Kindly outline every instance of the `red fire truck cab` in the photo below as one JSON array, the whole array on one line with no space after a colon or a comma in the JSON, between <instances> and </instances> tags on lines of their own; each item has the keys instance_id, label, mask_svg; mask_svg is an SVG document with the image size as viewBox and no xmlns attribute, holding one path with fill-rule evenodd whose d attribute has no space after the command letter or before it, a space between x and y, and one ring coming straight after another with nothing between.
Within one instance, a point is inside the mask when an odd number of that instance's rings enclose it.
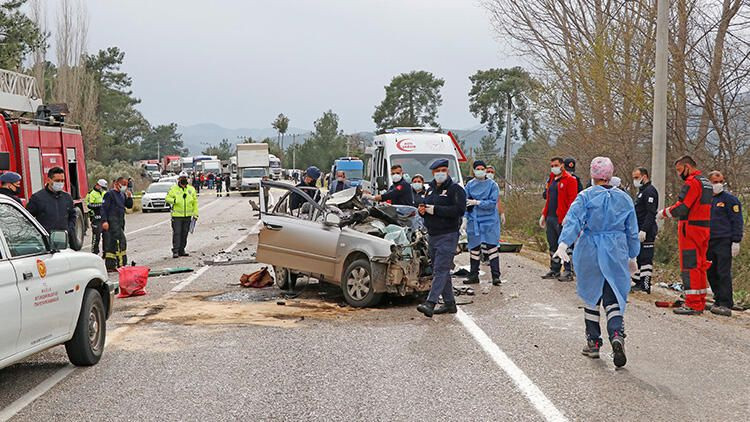
<instances>
[{"instance_id":1,"label":"red fire truck cab","mask_svg":"<svg viewBox=\"0 0 750 422\"><path fill-rule=\"evenodd\" d=\"M20 84L25 92L0 92L0 110L29 112L36 107L34 118L20 117L12 117L6 112L0 113L0 173L11 170L22 175L22 187L19 196L25 205L33 193L45 188L46 173L52 168L61 166L65 171L65 191L71 194L76 207L76 219L75 232L69 235L70 244L73 249L80 250L84 243L87 221L85 217L83 200L88 192L88 187L82 134L78 127L62 123L58 116L50 115L49 109L41 105L41 101L35 98L35 83L33 77L0 70L0 78L16 78L16 84L11 86L17 91Z\"/></svg>"}]
</instances>

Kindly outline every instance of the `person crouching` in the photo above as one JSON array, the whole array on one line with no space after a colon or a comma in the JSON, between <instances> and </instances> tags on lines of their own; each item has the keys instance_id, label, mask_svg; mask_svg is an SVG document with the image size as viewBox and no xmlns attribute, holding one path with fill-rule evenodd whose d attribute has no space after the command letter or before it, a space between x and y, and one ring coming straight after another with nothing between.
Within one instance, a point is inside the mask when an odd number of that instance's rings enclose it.
<instances>
[{"instance_id":1,"label":"person crouching","mask_svg":"<svg viewBox=\"0 0 750 422\"><path fill-rule=\"evenodd\" d=\"M629 195L620 189L614 188L609 184L614 171L612 161L606 157L596 157L591 164L591 177L594 185L580 193L569 209L554 257L566 262L570 261L567 251L568 245L577 244L573 253L573 263L577 271L577 293L585 303L584 310L587 344L581 353L592 358L598 358L601 345L600 307L604 308L607 318L607 329L616 368L626 365L623 318L630 289L630 277L637 269L636 259L640 250L637 219L633 203Z\"/></svg>"}]
</instances>

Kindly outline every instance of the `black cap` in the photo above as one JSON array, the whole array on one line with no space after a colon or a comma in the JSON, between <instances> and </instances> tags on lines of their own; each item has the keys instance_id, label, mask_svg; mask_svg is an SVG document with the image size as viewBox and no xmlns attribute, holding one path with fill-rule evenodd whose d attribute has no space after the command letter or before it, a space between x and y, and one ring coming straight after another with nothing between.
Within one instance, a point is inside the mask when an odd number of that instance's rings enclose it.
<instances>
[{"instance_id":1,"label":"black cap","mask_svg":"<svg viewBox=\"0 0 750 422\"><path fill-rule=\"evenodd\" d=\"M564 164L565 169L569 171L575 171L576 165L576 160L571 157L567 157L569 158L565 158L563 162Z\"/></svg>"},{"instance_id":2,"label":"black cap","mask_svg":"<svg viewBox=\"0 0 750 422\"><path fill-rule=\"evenodd\" d=\"M430 170L434 170L441 167L449 167L449 161L446 159L436 159L430 166Z\"/></svg>"}]
</instances>

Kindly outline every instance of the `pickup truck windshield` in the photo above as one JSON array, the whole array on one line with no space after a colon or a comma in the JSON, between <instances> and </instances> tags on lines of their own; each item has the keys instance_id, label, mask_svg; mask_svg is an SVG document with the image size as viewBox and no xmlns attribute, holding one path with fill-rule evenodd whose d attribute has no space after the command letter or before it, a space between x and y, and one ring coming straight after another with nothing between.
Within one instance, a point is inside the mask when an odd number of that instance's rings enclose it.
<instances>
[{"instance_id":1,"label":"pickup truck windshield","mask_svg":"<svg viewBox=\"0 0 750 422\"><path fill-rule=\"evenodd\" d=\"M265 169L261 168L245 168L247 169L243 169L242 176L244 178L261 178L267 175Z\"/></svg>"},{"instance_id":2,"label":"pickup truck windshield","mask_svg":"<svg viewBox=\"0 0 750 422\"><path fill-rule=\"evenodd\" d=\"M449 155L427 154L411 154L409 155L397 155L391 156L391 165L399 164L403 167L403 172L411 177L417 174L421 174L427 182L432 181L432 172L428 167L437 159L448 159L449 163L449 173L454 181L459 181L458 175L459 171L455 157Z\"/></svg>"}]
</instances>

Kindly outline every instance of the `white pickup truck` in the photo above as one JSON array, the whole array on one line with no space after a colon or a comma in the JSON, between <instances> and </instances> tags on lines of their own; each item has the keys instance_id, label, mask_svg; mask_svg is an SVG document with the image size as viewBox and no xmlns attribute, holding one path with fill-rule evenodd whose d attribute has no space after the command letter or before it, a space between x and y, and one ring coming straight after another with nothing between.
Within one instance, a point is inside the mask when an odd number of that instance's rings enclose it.
<instances>
[{"instance_id":1,"label":"white pickup truck","mask_svg":"<svg viewBox=\"0 0 750 422\"><path fill-rule=\"evenodd\" d=\"M63 231L54 231L50 234L21 206L11 198L0 194L0 368L4 368L33 354L63 343L71 363L78 366L95 365L101 358L105 344L106 322L112 311L117 286L109 281L103 261L94 254L74 251L68 248L67 234Z\"/></svg>"}]
</instances>

